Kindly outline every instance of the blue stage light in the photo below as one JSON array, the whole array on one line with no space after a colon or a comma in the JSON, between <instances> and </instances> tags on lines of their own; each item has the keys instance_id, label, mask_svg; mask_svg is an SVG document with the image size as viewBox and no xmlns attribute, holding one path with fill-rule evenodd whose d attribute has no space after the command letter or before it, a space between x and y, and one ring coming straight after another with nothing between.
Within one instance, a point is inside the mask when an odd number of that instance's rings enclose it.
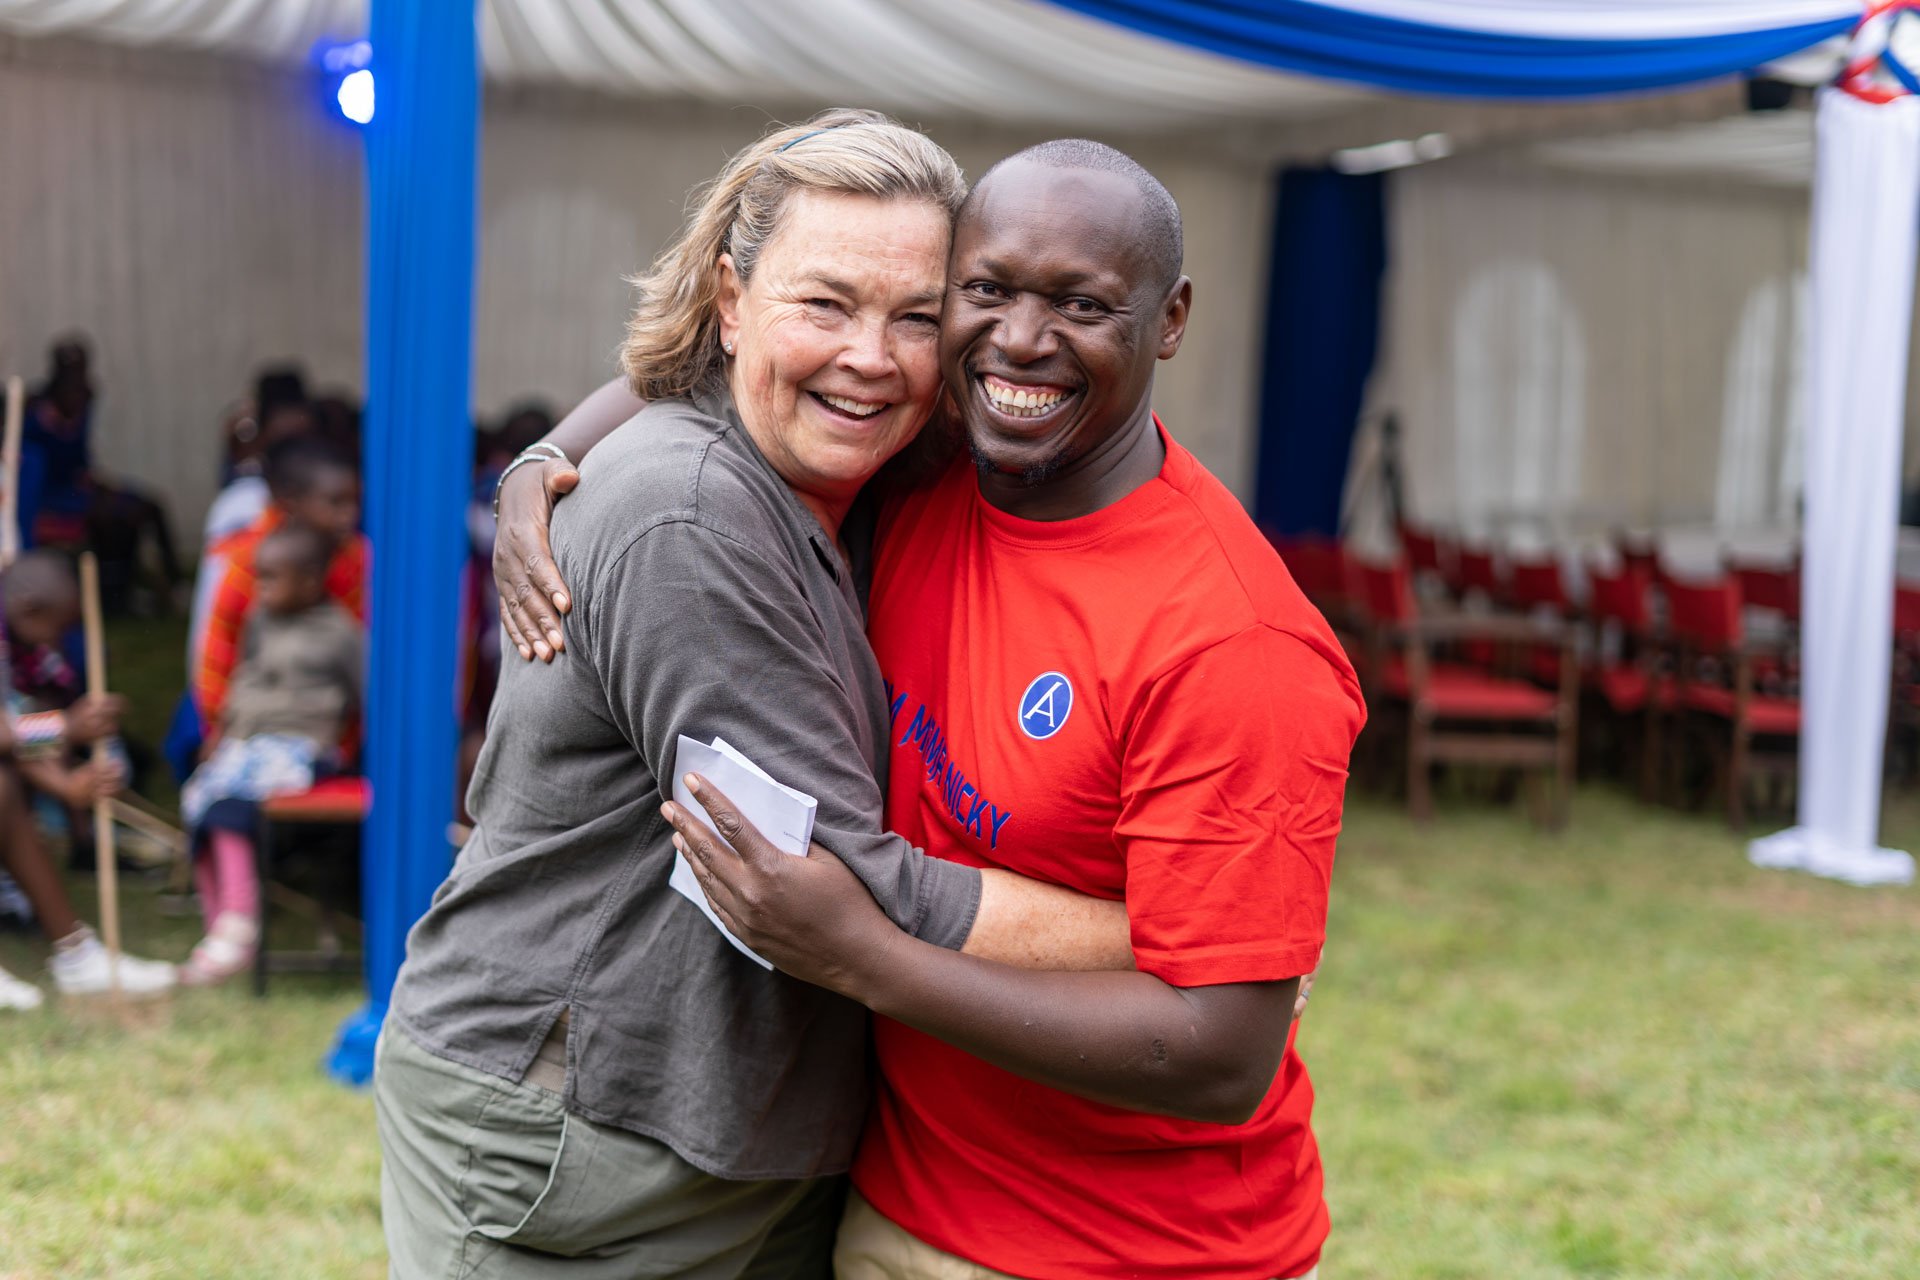
<instances>
[{"instance_id":1,"label":"blue stage light","mask_svg":"<svg viewBox=\"0 0 1920 1280\"><path fill-rule=\"evenodd\" d=\"M321 47L316 51L321 67L330 74L340 74L367 67L371 65L372 47L367 40L358 40L347 44Z\"/></svg>"},{"instance_id":2,"label":"blue stage light","mask_svg":"<svg viewBox=\"0 0 1920 1280\"><path fill-rule=\"evenodd\" d=\"M375 83L372 71L364 68L349 73L342 81L336 95L340 111L349 120L364 126L372 120L375 110Z\"/></svg>"}]
</instances>

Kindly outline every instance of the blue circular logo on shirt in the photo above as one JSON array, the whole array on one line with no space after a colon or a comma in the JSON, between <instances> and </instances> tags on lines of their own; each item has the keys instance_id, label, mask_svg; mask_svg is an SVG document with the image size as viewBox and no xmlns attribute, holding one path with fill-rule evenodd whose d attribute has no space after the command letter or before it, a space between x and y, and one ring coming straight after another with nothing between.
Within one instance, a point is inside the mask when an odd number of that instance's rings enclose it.
<instances>
[{"instance_id":1,"label":"blue circular logo on shirt","mask_svg":"<svg viewBox=\"0 0 1920 1280\"><path fill-rule=\"evenodd\" d=\"M1057 672L1047 672L1030 682L1020 701L1017 717L1020 728L1030 738L1043 741L1058 732L1066 722L1073 705L1073 689L1066 677Z\"/></svg>"}]
</instances>

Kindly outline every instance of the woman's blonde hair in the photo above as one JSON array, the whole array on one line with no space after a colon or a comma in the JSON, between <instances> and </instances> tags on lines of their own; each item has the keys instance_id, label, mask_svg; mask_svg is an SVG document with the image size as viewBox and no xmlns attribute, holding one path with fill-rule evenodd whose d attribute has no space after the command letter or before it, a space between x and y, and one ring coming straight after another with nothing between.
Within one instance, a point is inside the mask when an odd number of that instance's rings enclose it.
<instances>
[{"instance_id":1,"label":"woman's blonde hair","mask_svg":"<svg viewBox=\"0 0 1920 1280\"><path fill-rule=\"evenodd\" d=\"M646 272L631 279L640 296L621 349L620 363L634 393L647 400L682 396L723 376L717 307L720 255L729 253L743 285L751 276L761 250L777 230L784 207L794 192L809 191L924 200L955 216L968 191L961 170L947 153L924 134L875 111L841 108L825 111L801 125L778 126L734 155L718 176L693 192L687 223Z\"/></svg>"}]
</instances>

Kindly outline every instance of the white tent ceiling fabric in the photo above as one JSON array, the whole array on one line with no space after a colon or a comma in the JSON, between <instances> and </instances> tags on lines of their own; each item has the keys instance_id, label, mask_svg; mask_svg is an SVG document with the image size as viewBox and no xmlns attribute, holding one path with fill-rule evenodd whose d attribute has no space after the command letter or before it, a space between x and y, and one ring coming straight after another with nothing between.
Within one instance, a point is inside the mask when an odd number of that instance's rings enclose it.
<instances>
[{"instance_id":1,"label":"white tent ceiling fabric","mask_svg":"<svg viewBox=\"0 0 1920 1280\"><path fill-rule=\"evenodd\" d=\"M487 76L498 83L558 84L647 97L687 97L724 104L813 103L848 99L903 113L1131 130L1326 113L1367 96L1362 91L1275 72L1147 37L1034 0L808 0L479 0L480 40ZM357 38L366 30L367 0L0 0L0 31L206 48L290 63L308 57L316 44Z\"/></svg>"}]
</instances>

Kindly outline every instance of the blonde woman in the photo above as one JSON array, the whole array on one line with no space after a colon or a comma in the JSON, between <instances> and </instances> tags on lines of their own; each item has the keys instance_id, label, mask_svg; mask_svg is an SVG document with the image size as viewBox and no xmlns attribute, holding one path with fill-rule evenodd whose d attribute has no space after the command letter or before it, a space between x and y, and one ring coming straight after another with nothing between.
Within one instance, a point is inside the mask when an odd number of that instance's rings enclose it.
<instances>
[{"instance_id":1,"label":"blonde woman","mask_svg":"<svg viewBox=\"0 0 1920 1280\"><path fill-rule=\"evenodd\" d=\"M1124 909L1010 875L930 859L880 826L890 704L863 632L866 535L858 499L869 479L924 428L939 396L938 321L952 219L966 192L959 169L930 139L871 112L835 111L750 144L695 199L686 228L644 276L622 363L646 409L593 451L582 486L551 527L555 561L575 589L568 660L506 670L468 800L478 825L411 940L375 1074L386 1226L394 1276L825 1276L847 1168L868 1102L868 1017L858 1004L752 963L668 885L672 832L659 816L679 735L725 738L786 783L819 798L815 840L850 867L897 925L932 943L1018 964L1123 968L1129 960Z\"/></svg>"}]
</instances>

